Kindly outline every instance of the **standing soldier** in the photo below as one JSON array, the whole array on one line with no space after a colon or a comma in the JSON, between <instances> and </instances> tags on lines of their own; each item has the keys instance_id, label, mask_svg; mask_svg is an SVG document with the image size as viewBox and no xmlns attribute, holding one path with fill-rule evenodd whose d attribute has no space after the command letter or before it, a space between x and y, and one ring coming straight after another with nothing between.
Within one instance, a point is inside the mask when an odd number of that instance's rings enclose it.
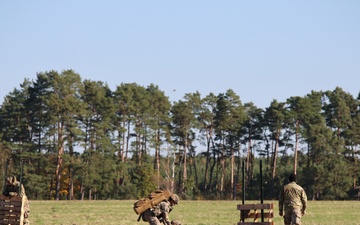
<instances>
[{"instance_id":1,"label":"standing soldier","mask_svg":"<svg viewBox=\"0 0 360 225\"><path fill-rule=\"evenodd\" d=\"M161 202L152 208L151 208L147 210L142 214L143 218L143 220L149 222L150 225L161 225L162 221L165 225L169 225L173 224L178 225L177 221L173 221L173 223L170 222L169 215L173 208L173 206L179 203L179 198L176 194L172 194L169 198L168 200L165 200Z\"/></svg>"},{"instance_id":2,"label":"standing soldier","mask_svg":"<svg viewBox=\"0 0 360 225\"><path fill-rule=\"evenodd\" d=\"M24 204L24 217L23 224L25 225L29 225L29 219L28 219L30 212L30 207L29 202L26 195L24 186L21 183L21 189L20 187L20 183L21 182L17 181L16 177L12 175L6 178L6 184L3 191L3 195L11 197L16 196L18 196L18 191L20 197L25 197Z\"/></svg>"},{"instance_id":3,"label":"standing soldier","mask_svg":"<svg viewBox=\"0 0 360 225\"><path fill-rule=\"evenodd\" d=\"M307 196L303 188L296 183L296 174L291 174L288 179L290 184L285 185L280 193L279 198L279 215L284 217L284 225L301 225L301 216L305 215L307 204ZM283 213L285 209L285 214Z\"/></svg>"}]
</instances>

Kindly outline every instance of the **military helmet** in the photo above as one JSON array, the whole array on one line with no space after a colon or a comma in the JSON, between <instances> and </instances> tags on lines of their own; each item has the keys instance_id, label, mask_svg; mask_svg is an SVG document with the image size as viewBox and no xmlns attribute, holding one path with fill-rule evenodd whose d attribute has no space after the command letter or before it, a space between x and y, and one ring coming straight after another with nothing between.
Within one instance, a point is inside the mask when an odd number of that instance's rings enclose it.
<instances>
[{"instance_id":1,"label":"military helmet","mask_svg":"<svg viewBox=\"0 0 360 225\"><path fill-rule=\"evenodd\" d=\"M177 205L179 203L179 199L178 195L174 194L173 193L170 197L170 199L172 199Z\"/></svg>"}]
</instances>

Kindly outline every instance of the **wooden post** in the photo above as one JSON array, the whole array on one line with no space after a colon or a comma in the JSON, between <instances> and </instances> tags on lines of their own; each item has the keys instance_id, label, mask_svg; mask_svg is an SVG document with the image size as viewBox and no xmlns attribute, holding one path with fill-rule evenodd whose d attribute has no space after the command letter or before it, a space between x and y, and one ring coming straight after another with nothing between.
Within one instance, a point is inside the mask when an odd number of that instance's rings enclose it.
<instances>
[{"instance_id":1,"label":"wooden post","mask_svg":"<svg viewBox=\"0 0 360 225\"><path fill-rule=\"evenodd\" d=\"M243 160L242 165L242 204L245 204L245 165Z\"/></svg>"},{"instance_id":2,"label":"wooden post","mask_svg":"<svg viewBox=\"0 0 360 225\"><path fill-rule=\"evenodd\" d=\"M263 204L263 181L262 177L263 179L262 172L262 160L260 160L260 187L261 195L260 199L262 200L260 200L261 202L259 203ZM264 211L265 210L261 209L261 221L264 222Z\"/></svg>"}]
</instances>

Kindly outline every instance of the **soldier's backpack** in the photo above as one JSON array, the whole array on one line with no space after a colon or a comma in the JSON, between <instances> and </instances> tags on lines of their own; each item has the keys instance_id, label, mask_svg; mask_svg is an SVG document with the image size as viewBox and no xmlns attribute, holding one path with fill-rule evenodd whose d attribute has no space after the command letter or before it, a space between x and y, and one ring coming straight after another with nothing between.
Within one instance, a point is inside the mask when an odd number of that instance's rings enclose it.
<instances>
[{"instance_id":1,"label":"soldier's backpack","mask_svg":"<svg viewBox=\"0 0 360 225\"><path fill-rule=\"evenodd\" d=\"M168 190L155 190L157 191L153 191L147 198L142 198L135 202L133 208L137 215L138 214L139 215L146 211L148 209L149 209L163 201L168 199L171 195L171 192Z\"/></svg>"}]
</instances>

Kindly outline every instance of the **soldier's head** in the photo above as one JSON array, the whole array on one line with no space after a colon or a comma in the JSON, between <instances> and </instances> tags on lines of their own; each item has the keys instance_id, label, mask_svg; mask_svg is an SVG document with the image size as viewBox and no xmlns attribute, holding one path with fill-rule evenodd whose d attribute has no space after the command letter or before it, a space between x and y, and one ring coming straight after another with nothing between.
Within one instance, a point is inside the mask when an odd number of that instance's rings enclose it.
<instances>
[{"instance_id":1,"label":"soldier's head","mask_svg":"<svg viewBox=\"0 0 360 225\"><path fill-rule=\"evenodd\" d=\"M6 178L6 184L8 185L12 185L17 181L15 176L13 175L12 175Z\"/></svg>"},{"instance_id":2,"label":"soldier's head","mask_svg":"<svg viewBox=\"0 0 360 225\"><path fill-rule=\"evenodd\" d=\"M289 182L296 182L296 174L290 174L288 178Z\"/></svg>"},{"instance_id":3,"label":"soldier's head","mask_svg":"<svg viewBox=\"0 0 360 225\"><path fill-rule=\"evenodd\" d=\"M174 194L171 194L170 199L169 197L169 201L173 204L172 205L178 204L179 203L179 199L178 195Z\"/></svg>"}]
</instances>

